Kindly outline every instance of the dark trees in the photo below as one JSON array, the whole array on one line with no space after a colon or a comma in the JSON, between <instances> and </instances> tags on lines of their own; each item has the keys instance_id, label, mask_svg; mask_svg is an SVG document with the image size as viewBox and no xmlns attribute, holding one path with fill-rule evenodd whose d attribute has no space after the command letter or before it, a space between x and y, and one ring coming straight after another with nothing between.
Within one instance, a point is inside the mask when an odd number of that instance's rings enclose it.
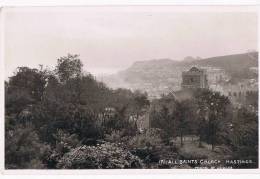
<instances>
[{"instance_id":1,"label":"dark trees","mask_svg":"<svg viewBox=\"0 0 260 179\"><path fill-rule=\"evenodd\" d=\"M192 135L193 134L194 136L196 129L197 131L196 120L196 116L195 112L196 110L195 101L191 100L177 101L175 114L177 121L176 120L177 126L176 130L178 135L179 137L180 135L181 143L181 147L183 144L183 136L188 134Z\"/></svg>"},{"instance_id":2,"label":"dark trees","mask_svg":"<svg viewBox=\"0 0 260 179\"><path fill-rule=\"evenodd\" d=\"M33 169L40 168L46 168L46 164L45 161L48 157L50 154L50 146L42 143L39 139L38 135L34 128L31 126L22 126L17 125L12 129L6 129L5 140L5 165L7 169L18 169L35 168Z\"/></svg>"},{"instance_id":3,"label":"dark trees","mask_svg":"<svg viewBox=\"0 0 260 179\"><path fill-rule=\"evenodd\" d=\"M214 150L214 146L219 143L225 143L225 138L227 134L228 136L229 130L229 126L231 123L231 117L229 116L231 108L229 99L226 97L217 92L213 92L208 90L199 90L195 92L195 97L197 101L198 107L199 118L201 127L205 129L206 126L206 130L200 130L199 133L201 140L202 138L206 139L207 143L210 143L212 146L212 150ZM205 137L202 136L204 135Z\"/></svg>"},{"instance_id":4,"label":"dark trees","mask_svg":"<svg viewBox=\"0 0 260 179\"><path fill-rule=\"evenodd\" d=\"M114 90L110 89L104 84L95 80L91 74L84 73L82 69L83 67L78 55L69 55L58 59L58 63L54 71L47 70L42 67L39 69L33 69L26 67L21 67L17 68L17 72L10 78L9 82L5 81L6 131L6 168L56 168L59 159L66 153L76 146L73 144L90 145L96 145L98 141L105 140L105 134L109 135L116 131L120 131L121 137L126 136L132 136L136 134L137 129L135 124L129 120L130 115L141 114L144 107L149 106L149 102L146 94L139 92L134 93L129 90L122 89ZM114 109L113 114L108 117L104 117L104 111L107 109Z\"/></svg>"},{"instance_id":5,"label":"dark trees","mask_svg":"<svg viewBox=\"0 0 260 179\"><path fill-rule=\"evenodd\" d=\"M229 130L229 126L231 123L231 108L230 103L227 97L223 96L218 93L203 89L199 90L199 89L192 92L193 94L191 98L183 100L176 100L176 98L172 96L165 96L158 100L159 105L153 104L153 109L151 113L151 121L152 127L163 129L167 133L169 137L174 137L179 136L181 140L181 145L183 145L183 135L199 135L199 144L201 147L201 142L204 141L211 144L213 149L216 144L225 143L230 142L228 136L230 132ZM157 106L164 106L161 108Z\"/></svg>"},{"instance_id":6,"label":"dark trees","mask_svg":"<svg viewBox=\"0 0 260 179\"><path fill-rule=\"evenodd\" d=\"M253 162L252 164L245 166L240 166L250 168L250 167L257 168L258 166L258 140L259 142L258 135L258 115L255 115L257 114L251 112L245 108L241 108L239 109L235 109L235 111L236 115L234 116L232 130L232 145L234 152L233 158L242 160L243 159L247 160L251 159Z\"/></svg>"},{"instance_id":7,"label":"dark trees","mask_svg":"<svg viewBox=\"0 0 260 179\"><path fill-rule=\"evenodd\" d=\"M8 84L6 82L6 97L7 99L5 105L6 105L7 113L11 112L14 113L19 113L25 105L34 104L42 100L47 81L48 75L48 70L39 69L33 69L26 67L18 67L16 72L14 76L10 77Z\"/></svg>"}]
</instances>

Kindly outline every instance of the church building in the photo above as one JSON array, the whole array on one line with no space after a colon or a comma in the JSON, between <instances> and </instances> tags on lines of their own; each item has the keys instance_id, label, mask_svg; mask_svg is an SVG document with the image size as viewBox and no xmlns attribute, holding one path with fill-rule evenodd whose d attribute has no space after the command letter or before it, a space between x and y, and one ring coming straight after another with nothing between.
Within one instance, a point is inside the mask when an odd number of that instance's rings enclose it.
<instances>
[{"instance_id":1,"label":"church building","mask_svg":"<svg viewBox=\"0 0 260 179\"><path fill-rule=\"evenodd\" d=\"M198 67L193 67L188 71L182 72L182 83L181 85L182 89L189 89L204 88L208 88L208 83L206 70L197 68Z\"/></svg>"}]
</instances>

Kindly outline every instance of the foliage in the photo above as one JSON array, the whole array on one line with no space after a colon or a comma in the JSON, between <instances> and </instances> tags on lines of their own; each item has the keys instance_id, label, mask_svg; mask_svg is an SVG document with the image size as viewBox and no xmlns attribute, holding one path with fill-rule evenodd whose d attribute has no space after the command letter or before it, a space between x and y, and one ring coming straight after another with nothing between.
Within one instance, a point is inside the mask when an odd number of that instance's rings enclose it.
<instances>
[{"instance_id":1,"label":"foliage","mask_svg":"<svg viewBox=\"0 0 260 179\"><path fill-rule=\"evenodd\" d=\"M258 106L258 91L254 91L256 92L248 92L246 95L246 104L248 105L252 105L256 110Z\"/></svg>"},{"instance_id":2,"label":"foliage","mask_svg":"<svg viewBox=\"0 0 260 179\"><path fill-rule=\"evenodd\" d=\"M70 78L74 78L79 76L80 75L82 70L82 66L83 66L79 58L78 59L79 55L74 55L68 54L68 56L65 56L58 59L58 64L56 68L56 72L61 82L67 82Z\"/></svg>"},{"instance_id":3,"label":"foliage","mask_svg":"<svg viewBox=\"0 0 260 179\"><path fill-rule=\"evenodd\" d=\"M128 168L141 168L143 164L142 163L142 162L138 157L133 155L129 152L114 144L110 143L105 143L100 145L94 146L85 146L85 145L78 147L74 149L70 152L64 155L64 157L60 160L58 164L58 168L69 169L73 168L74 169L82 169L86 168L91 169L98 169L102 168L103 169L114 169L119 168L117 169Z\"/></svg>"},{"instance_id":4,"label":"foliage","mask_svg":"<svg viewBox=\"0 0 260 179\"><path fill-rule=\"evenodd\" d=\"M158 101L158 103L152 110L150 114L151 118L151 126L155 128L159 128L164 130L164 134L165 142L169 143L171 138L173 137L180 136L187 135L196 133L197 128L196 126L196 122L197 118L195 112L196 114L196 101L193 101L193 99L189 99L181 101L176 100L176 97L164 96Z\"/></svg>"},{"instance_id":5,"label":"foliage","mask_svg":"<svg viewBox=\"0 0 260 179\"><path fill-rule=\"evenodd\" d=\"M164 131L163 136L165 142L168 143L169 143L171 137L177 136L176 135L176 127L177 129L176 122L176 115L174 114L176 111L176 99L170 96L163 96L162 98L157 101L154 101L152 105L152 109L150 113L150 117L151 125L152 128L158 128L163 130Z\"/></svg>"},{"instance_id":6,"label":"foliage","mask_svg":"<svg viewBox=\"0 0 260 179\"><path fill-rule=\"evenodd\" d=\"M154 147L158 146L163 145L162 136L162 131L159 129L152 128L145 131L145 133L138 135L132 138L128 143L128 145L132 148L139 148L150 147Z\"/></svg>"},{"instance_id":7,"label":"foliage","mask_svg":"<svg viewBox=\"0 0 260 179\"><path fill-rule=\"evenodd\" d=\"M36 132L35 131L31 126L15 126L16 130L7 130L6 132L5 149L5 164L7 169L23 169L46 168L46 164L44 163L45 159L47 159L50 154L50 146L46 144L41 143Z\"/></svg>"},{"instance_id":8,"label":"foliage","mask_svg":"<svg viewBox=\"0 0 260 179\"><path fill-rule=\"evenodd\" d=\"M176 110L174 114L175 115L177 119L176 124L176 129L177 135L181 137L181 145L183 145L183 136L186 135L191 135L196 134L197 126L197 121L196 123L197 118L195 113L196 111L196 101L189 99L190 100L178 101L177 100Z\"/></svg>"},{"instance_id":9,"label":"foliage","mask_svg":"<svg viewBox=\"0 0 260 179\"><path fill-rule=\"evenodd\" d=\"M242 109L238 109L235 117L233 121L233 125L234 125L232 129L233 133L232 134L232 145L235 152L234 151L233 157L236 159L245 159L249 160L249 159L253 160L253 164L246 167L252 167L257 168L258 166L258 159L257 161L258 155L258 116L255 114L250 112L245 108L240 108ZM245 167L247 166L242 166Z\"/></svg>"},{"instance_id":10,"label":"foliage","mask_svg":"<svg viewBox=\"0 0 260 179\"><path fill-rule=\"evenodd\" d=\"M39 69L33 69L26 67L18 67L16 72L15 75L9 78L9 83L5 83L6 97L5 105L7 110L6 111L8 114L13 113L19 113L22 109L26 105L35 103L42 100L43 95L47 80L49 73L48 69L42 70L44 69L37 70Z\"/></svg>"},{"instance_id":11,"label":"foliage","mask_svg":"<svg viewBox=\"0 0 260 179\"><path fill-rule=\"evenodd\" d=\"M258 104L256 93L248 93L245 102L246 108L236 108L230 103L229 99L219 93L204 89L192 90L189 98L182 100L171 94L163 96L150 102L146 93L124 89L111 89L101 82L96 81L95 77L82 71L83 67L78 55L69 55L59 58L56 69L52 71L42 66L38 69L33 69L26 67L19 67L10 80L5 82L5 163L7 169L58 168L152 168L151 163L158 163L160 158L176 158L176 152L189 158L200 157L198 152L192 152L194 147L199 151L203 149L193 145L190 151L178 151L177 145L171 147L171 142L180 138L183 145L183 137L187 135L198 136L201 148L206 143L211 145L213 150L208 153L224 153L232 147L233 159L251 159L255 162L248 167L257 167L258 149L258 116L256 112ZM150 128L143 132L138 130L138 120L149 112ZM189 147L187 143L180 148ZM100 146L100 141L104 142Z\"/></svg>"},{"instance_id":12,"label":"foliage","mask_svg":"<svg viewBox=\"0 0 260 179\"><path fill-rule=\"evenodd\" d=\"M227 136L229 135L229 127L231 120L231 115L232 111L229 99L218 92L213 92L209 90L197 90L194 95L198 105L198 117L200 121L200 126L204 129L203 131L199 131L200 136L200 140L203 140L212 145L212 149L214 149L214 146L217 144L229 143Z\"/></svg>"},{"instance_id":13,"label":"foliage","mask_svg":"<svg viewBox=\"0 0 260 179\"><path fill-rule=\"evenodd\" d=\"M96 146L99 140L103 140L105 136L110 135L115 130L120 131L120 137L126 139L137 133L137 128L134 122L129 121L130 116L141 114L144 108L150 104L146 94L123 89L111 90L102 83L95 80L94 76L83 72L83 66L78 55L73 55L69 54L58 59L56 69L52 71L42 66L38 69L32 69L28 67L18 67L16 73L11 77L9 81L5 81L6 132L6 168L56 168L59 160L67 153L81 145ZM115 114L107 118L104 112L106 108L113 108ZM39 152L40 149L45 151L51 150L48 155L43 152Z\"/></svg>"}]
</instances>

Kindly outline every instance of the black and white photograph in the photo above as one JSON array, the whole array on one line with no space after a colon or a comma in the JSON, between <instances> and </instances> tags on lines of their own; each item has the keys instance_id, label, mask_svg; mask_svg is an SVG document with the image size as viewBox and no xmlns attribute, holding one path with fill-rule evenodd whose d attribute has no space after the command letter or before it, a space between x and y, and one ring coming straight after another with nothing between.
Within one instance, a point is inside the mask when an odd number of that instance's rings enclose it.
<instances>
[{"instance_id":1,"label":"black and white photograph","mask_svg":"<svg viewBox=\"0 0 260 179\"><path fill-rule=\"evenodd\" d=\"M54 169L58 170L71 169L195 169L259 169L258 90L258 12L246 8L222 6L214 7L191 6L187 7L175 6L101 6L31 7L3 7L1 11L3 38L4 68L4 170L25 169Z\"/></svg>"}]
</instances>

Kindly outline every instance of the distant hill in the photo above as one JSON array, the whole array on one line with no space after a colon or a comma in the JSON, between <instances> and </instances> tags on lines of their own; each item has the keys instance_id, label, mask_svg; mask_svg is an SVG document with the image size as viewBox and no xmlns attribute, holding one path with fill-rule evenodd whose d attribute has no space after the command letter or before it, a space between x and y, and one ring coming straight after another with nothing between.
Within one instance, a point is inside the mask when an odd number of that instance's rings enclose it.
<instances>
[{"instance_id":1,"label":"distant hill","mask_svg":"<svg viewBox=\"0 0 260 179\"><path fill-rule=\"evenodd\" d=\"M176 61L169 59L161 59L145 61L137 61L130 67L126 70L119 73L121 75L127 80L132 80L131 77L142 78L148 75L154 76L154 73L161 73L161 75L169 72L170 73L178 67L182 68L189 67L194 65L199 66L207 66L218 67L223 69L232 76L233 75L238 75L238 74L248 70L251 67L258 67L258 52L250 52L252 53L247 53L230 55L214 57L203 59L190 57L186 57L183 61ZM240 76L243 78L247 78L246 74L241 74Z\"/></svg>"},{"instance_id":2,"label":"distant hill","mask_svg":"<svg viewBox=\"0 0 260 179\"><path fill-rule=\"evenodd\" d=\"M191 62L192 63L186 63L186 65L190 65L209 66L218 67L223 69L227 72L232 75L234 75L234 73L239 73L248 69L251 67L258 67L258 52L250 52L252 53L247 53L231 55L214 57Z\"/></svg>"},{"instance_id":3,"label":"distant hill","mask_svg":"<svg viewBox=\"0 0 260 179\"><path fill-rule=\"evenodd\" d=\"M126 70L122 71L117 74L108 76L102 80L111 87L125 87L135 89L139 89L147 91L151 91L156 90L160 92L172 90L180 88L181 80L181 72L188 69L192 66L205 66L216 67L224 69L235 81L245 78L250 78L257 77L248 69L251 67L258 67L258 52L252 52L250 53L236 54L232 55L220 56L209 58L202 59L198 57L187 57L182 61L177 61L169 59L158 59L143 61L138 61L136 62Z\"/></svg>"},{"instance_id":4,"label":"distant hill","mask_svg":"<svg viewBox=\"0 0 260 179\"><path fill-rule=\"evenodd\" d=\"M182 61L183 62L191 62L201 60L201 58L199 57L193 58L195 57L189 56L185 57Z\"/></svg>"}]
</instances>

